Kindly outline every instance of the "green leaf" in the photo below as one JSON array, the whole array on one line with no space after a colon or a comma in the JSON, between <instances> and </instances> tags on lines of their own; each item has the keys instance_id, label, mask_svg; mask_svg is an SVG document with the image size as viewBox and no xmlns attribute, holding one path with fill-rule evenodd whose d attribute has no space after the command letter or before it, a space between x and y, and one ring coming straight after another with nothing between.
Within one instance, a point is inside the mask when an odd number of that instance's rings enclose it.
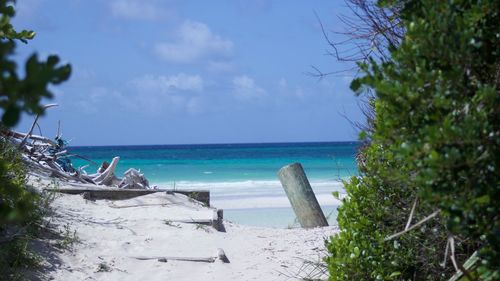
<instances>
[{"instance_id":1,"label":"green leaf","mask_svg":"<svg viewBox=\"0 0 500 281\"><path fill-rule=\"evenodd\" d=\"M478 203L480 205L485 205L490 203L490 196L488 195L484 195L475 199L476 203Z\"/></svg>"},{"instance_id":2,"label":"green leaf","mask_svg":"<svg viewBox=\"0 0 500 281\"><path fill-rule=\"evenodd\" d=\"M8 106L2 117L2 123L6 126L11 127L15 125L16 125L19 120L20 116L20 110L17 106L13 105Z\"/></svg>"},{"instance_id":3,"label":"green leaf","mask_svg":"<svg viewBox=\"0 0 500 281\"><path fill-rule=\"evenodd\" d=\"M391 278L393 278L401 275L401 272L397 271L393 272L388 276Z\"/></svg>"},{"instance_id":4,"label":"green leaf","mask_svg":"<svg viewBox=\"0 0 500 281\"><path fill-rule=\"evenodd\" d=\"M363 132L362 130L359 134L359 140L365 140L368 136L367 132L363 130Z\"/></svg>"},{"instance_id":5,"label":"green leaf","mask_svg":"<svg viewBox=\"0 0 500 281\"><path fill-rule=\"evenodd\" d=\"M339 200L340 200L340 195L339 191L335 191L333 192L332 193L332 194L334 197L335 198Z\"/></svg>"},{"instance_id":6,"label":"green leaf","mask_svg":"<svg viewBox=\"0 0 500 281\"><path fill-rule=\"evenodd\" d=\"M352 81L350 85L351 90L352 90L357 93L360 89L362 85L360 78L359 78L352 80Z\"/></svg>"}]
</instances>

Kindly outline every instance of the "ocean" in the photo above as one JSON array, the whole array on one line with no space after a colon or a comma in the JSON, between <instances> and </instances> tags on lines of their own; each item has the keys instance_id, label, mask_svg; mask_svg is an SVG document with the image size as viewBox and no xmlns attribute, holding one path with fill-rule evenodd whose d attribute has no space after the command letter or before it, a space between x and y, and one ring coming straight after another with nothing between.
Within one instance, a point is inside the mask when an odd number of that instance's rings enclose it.
<instances>
[{"instance_id":1,"label":"ocean","mask_svg":"<svg viewBox=\"0 0 500 281\"><path fill-rule=\"evenodd\" d=\"M241 224L280 228L298 226L295 216L277 176L278 169L288 164L298 162L302 164L320 204L331 225L336 224L336 210L339 203L332 195L333 191L343 192L342 181L357 174L355 155L358 146L358 142L324 142L320 143L277 143L255 144L214 144L192 145L102 146L91 146L69 147L70 152L89 158L99 164L92 164L86 168L87 173L94 173L103 161L110 162L113 157L120 156L116 174L120 177L128 168L136 168L144 174L151 184L163 188L192 189L208 189L211 193L211 205L224 209L224 218ZM78 158L72 158L73 165L77 167L89 164L89 162Z\"/></svg>"}]
</instances>

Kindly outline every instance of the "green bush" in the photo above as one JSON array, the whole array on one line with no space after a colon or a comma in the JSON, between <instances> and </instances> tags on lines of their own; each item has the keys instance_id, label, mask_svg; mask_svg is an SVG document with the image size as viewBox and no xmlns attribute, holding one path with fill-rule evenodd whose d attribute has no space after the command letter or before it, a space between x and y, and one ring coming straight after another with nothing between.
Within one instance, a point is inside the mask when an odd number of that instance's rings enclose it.
<instances>
[{"instance_id":1,"label":"green bush","mask_svg":"<svg viewBox=\"0 0 500 281\"><path fill-rule=\"evenodd\" d=\"M406 33L401 45L391 52L391 61L371 62L359 65L366 75L353 81L351 87L358 93L370 88L376 92L374 130L367 148L361 152L364 160L360 165L360 176L345 184L348 196L339 210L340 234L333 237L327 247L332 255L327 259L332 280L448 280L455 271L449 260L444 268L438 264L444 261L447 237L455 237L457 263L463 263L475 250L479 250L481 260L476 271L485 280L500 280L500 188L499 184L500 138L500 97L499 92L500 54L499 1L469 1L465 0L447 1L423 0L419 1L399 1L404 7L401 15ZM440 215L417 229L389 241L383 241L387 236L403 230L415 197L419 199L413 223L439 209ZM395 1L383 1L385 5L392 5Z\"/></svg>"},{"instance_id":2,"label":"green bush","mask_svg":"<svg viewBox=\"0 0 500 281\"><path fill-rule=\"evenodd\" d=\"M17 124L22 113L35 114L44 114L44 107L40 104L43 98L52 98L53 94L48 89L49 84L58 84L68 79L71 71L70 64L59 66L59 57L51 55L45 60L40 61L35 53L28 58L25 64L24 76L19 75L16 61L12 58L16 48L16 40L25 43L36 35L33 31L25 30L17 32L10 23L11 17L15 16L14 1L0 0L0 113L1 117L0 126L0 133ZM43 214L44 203L40 196L28 190L26 183L26 169L23 164L20 152L4 138L4 134L0 134L0 275L2 279L17 279L19 273L17 269L36 264L38 258L29 250L28 243Z\"/></svg>"},{"instance_id":3,"label":"green bush","mask_svg":"<svg viewBox=\"0 0 500 281\"><path fill-rule=\"evenodd\" d=\"M21 155L17 148L0 138L0 235L0 275L8 279L14 279L18 269L31 265L36 264L38 258L28 248L28 244L33 232L39 224L44 211L41 197L36 193L26 188L26 169L24 164L21 159Z\"/></svg>"},{"instance_id":4,"label":"green bush","mask_svg":"<svg viewBox=\"0 0 500 281\"><path fill-rule=\"evenodd\" d=\"M30 215L36 207L35 204L37 197L35 193L31 192L26 189L26 169L24 164L21 159L21 156L17 148L0 138L0 184L0 194L2 195L0 199L0 228L9 223L22 223L31 219Z\"/></svg>"},{"instance_id":5,"label":"green bush","mask_svg":"<svg viewBox=\"0 0 500 281\"><path fill-rule=\"evenodd\" d=\"M445 269L439 265L443 259L447 236L442 220L434 220L417 230L390 241L384 241L385 238L404 229L410 210L417 195L417 188L408 178L411 172L402 162L397 160L390 147L378 145L374 139L372 144L363 151L365 165L360 167L361 177L355 177L345 184L346 191L348 196L340 207L337 220L341 231L337 236L333 237L328 245L328 249L331 254L328 261L331 276L331 280L438 280L452 274L454 270L450 263ZM420 203L414 217L413 222L419 221L434 210L431 205ZM467 244L457 246L457 252L466 252ZM465 256L460 256L459 260L463 262Z\"/></svg>"},{"instance_id":6,"label":"green bush","mask_svg":"<svg viewBox=\"0 0 500 281\"><path fill-rule=\"evenodd\" d=\"M44 108L40 103L43 98L52 98L53 94L47 89L50 84L56 85L68 79L71 71L70 64L58 66L59 58L53 55L49 56L46 61L39 61L36 53L30 56L25 64L25 73L23 78L18 74L17 64L12 57L16 47L16 40L26 43L36 35L33 31L25 30L17 32L9 21L15 14L14 1L0 0L0 111L1 115L0 128L0 133L17 124L22 112L30 114L44 114ZM25 189L26 184L25 180L26 174L18 151L12 146L0 134L0 174L0 229L6 223L30 220L30 214L34 208L36 197Z\"/></svg>"}]
</instances>

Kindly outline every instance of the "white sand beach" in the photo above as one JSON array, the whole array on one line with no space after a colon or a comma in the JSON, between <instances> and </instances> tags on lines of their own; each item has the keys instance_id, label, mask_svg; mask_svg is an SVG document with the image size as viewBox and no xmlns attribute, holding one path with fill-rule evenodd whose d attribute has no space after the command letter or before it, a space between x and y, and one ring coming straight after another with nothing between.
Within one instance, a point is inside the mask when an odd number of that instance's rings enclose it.
<instances>
[{"instance_id":1,"label":"white sand beach","mask_svg":"<svg viewBox=\"0 0 500 281\"><path fill-rule=\"evenodd\" d=\"M305 261L318 262L325 253L324 239L337 232L337 227L329 227L310 229L280 229L253 227L235 224L224 220L225 232L219 232L210 226L177 222L176 220L212 219L214 210L179 194L166 194L161 192L125 200L102 200L92 201L84 199L81 195L58 195L51 205L54 211L48 227L58 229L66 246L54 251L55 245L61 245L61 237L57 239L44 238L34 243L38 250L46 259L41 270L36 277L40 280L291 280L311 274L314 267L306 265ZM158 261L158 257L192 257L205 258L216 257L219 248L225 252L230 263L224 263L217 258L213 263L171 260L164 262ZM48 180L36 181L32 180L35 186L42 187L47 184ZM75 187L59 182L59 188ZM139 260L138 257L150 257L150 260Z\"/></svg>"}]
</instances>

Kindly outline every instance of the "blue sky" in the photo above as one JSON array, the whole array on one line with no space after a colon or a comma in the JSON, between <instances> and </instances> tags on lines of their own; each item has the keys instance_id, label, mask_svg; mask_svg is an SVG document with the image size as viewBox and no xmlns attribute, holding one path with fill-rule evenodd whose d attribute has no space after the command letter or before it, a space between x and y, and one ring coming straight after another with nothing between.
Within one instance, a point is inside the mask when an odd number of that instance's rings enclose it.
<instances>
[{"instance_id":1,"label":"blue sky","mask_svg":"<svg viewBox=\"0 0 500 281\"><path fill-rule=\"evenodd\" d=\"M73 72L69 81L53 88L59 107L51 109L40 123L44 135L53 136L60 119L64 138L71 140L72 145L178 144L209 143L328 141L356 140L358 134L343 115L354 121L362 119L356 98L348 88L353 73L318 80L306 74L314 66L326 71L349 69L352 65L339 63L326 54L328 47L315 16L315 11L327 29L338 30L342 27L337 18L338 14L347 13L342 1L313 1L231 0L197 1L111 0L107 1L77 0L58 1L40 0L19 0L17 4L18 13L13 22L18 29L27 28L36 31L37 35L28 45L19 43L16 58L22 62L35 50L42 58L52 53L72 64ZM25 116L17 129L25 131L34 117Z\"/></svg>"}]
</instances>

